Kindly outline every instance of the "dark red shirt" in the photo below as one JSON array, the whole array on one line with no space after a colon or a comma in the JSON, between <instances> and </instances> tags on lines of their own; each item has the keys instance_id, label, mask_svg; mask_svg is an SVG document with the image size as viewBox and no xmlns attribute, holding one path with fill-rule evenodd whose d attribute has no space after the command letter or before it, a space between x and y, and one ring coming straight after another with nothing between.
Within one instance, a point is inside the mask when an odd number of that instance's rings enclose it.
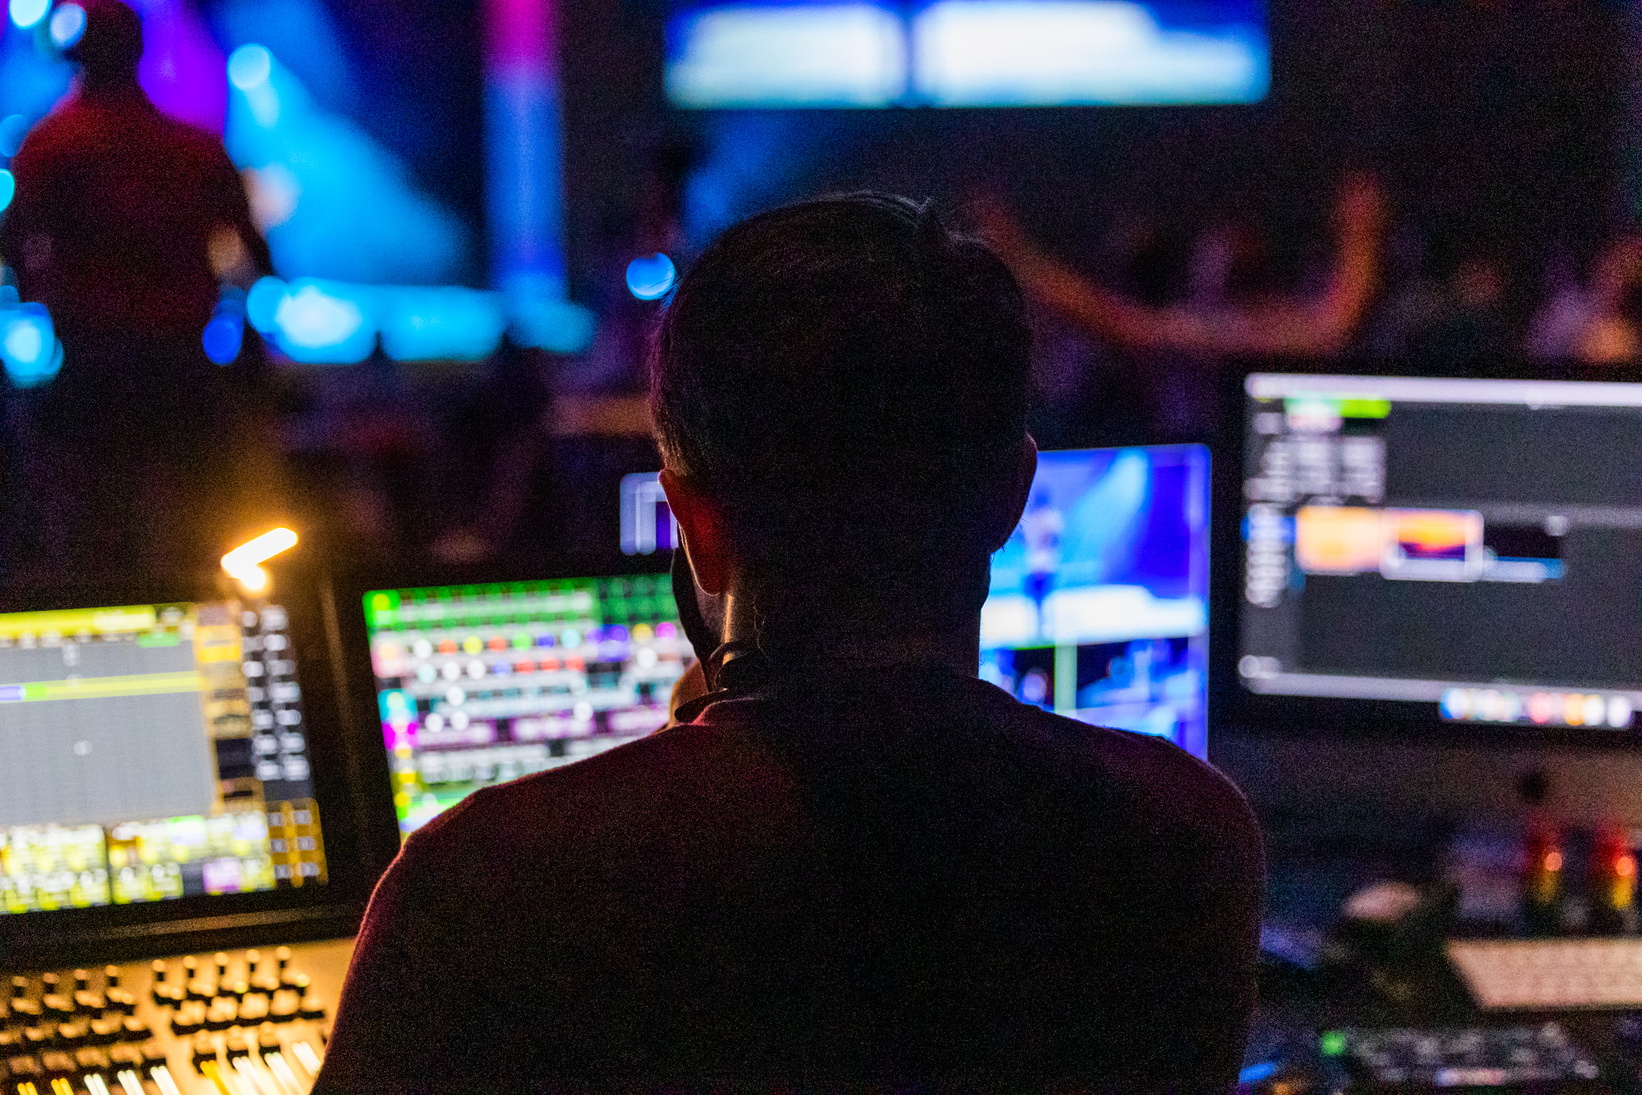
<instances>
[{"instance_id":1,"label":"dark red shirt","mask_svg":"<svg viewBox=\"0 0 1642 1095\"><path fill-rule=\"evenodd\" d=\"M1236 1078L1252 1006L1263 864L1257 825L1239 792L1213 769L1163 740L1089 726L1022 705L994 686L947 671L901 669L847 675L790 675L708 705L695 721L560 769L477 793L411 837L373 896L316 1092L722 1087L794 1090L872 1085L907 1090L1226 1089Z\"/></svg>"},{"instance_id":2,"label":"dark red shirt","mask_svg":"<svg viewBox=\"0 0 1642 1095\"><path fill-rule=\"evenodd\" d=\"M215 135L164 116L135 86L78 95L33 127L11 164L17 188L0 233L6 261L17 270L22 298L45 303L66 337L119 335L128 338L199 338L218 299L220 282L209 257L213 233L237 237L252 268L268 269L267 250L251 221L247 197L238 173Z\"/></svg>"}]
</instances>

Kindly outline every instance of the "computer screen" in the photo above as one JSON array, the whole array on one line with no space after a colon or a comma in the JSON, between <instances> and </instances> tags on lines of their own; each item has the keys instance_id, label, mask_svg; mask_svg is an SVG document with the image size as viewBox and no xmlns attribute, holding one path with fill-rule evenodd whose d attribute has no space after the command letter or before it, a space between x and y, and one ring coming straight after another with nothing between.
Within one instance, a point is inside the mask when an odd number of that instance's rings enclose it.
<instances>
[{"instance_id":1,"label":"computer screen","mask_svg":"<svg viewBox=\"0 0 1642 1095\"><path fill-rule=\"evenodd\" d=\"M0 914L26 914L298 887L327 882L327 867L304 724L303 703L285 607L276 604L222 600L0 613Z\"/></svg>"},{"instance_id":2,"label":"computer screen","mask_svg":"<svg viewBox=\"0 0 1642 1095\"><path fill-rule=\"evenodd\" d=\"M993 557L990 595L981 612L982 676L1026 702L1090 723L1166 737L1199 756L1206 754L1209 573L1208 569L1209 453L1201 445L1042 452L1025 512L1010 540Z\"/></svg>"},{"instance_id":3,"label":"computer screen","mask_svg":"<svg viewBox=\"0 0 1642 1095\"><path fill-rule=\"evenodd\" d=\"M668 574L642 574L495 584L368 590L363 608L400 832L408 834L476 789L566 764L649 734L666 723L671 689L694 655L679 625Z\"/></svg>"},{"instance_id":4,"label":"computer screen","mask_svg":"<svg viewBox=\"0 0 1642 1095\"><path fill-rule=\"evenodd\" d=\"M1642 696L1642 384L1469 379L1255 375L1247 379L1239 679L1255 697L1302 697L1338 705L1371 700L1431 721L1585 729L1615 736L1635 726Z\"/></svg>"},{"instance_id":5,"label":"computer screen","mask_svg":"<svg viewBox=\"0 0 1642 1095\"><path fill-rule=\"evenodd\" d=\"M1254 103L1264 98L1271 78L1265 7L1259 0L948 0L906 5L856 0L704 0L677 5L668 23L665 80L670 101L683 108L803 107L1153 105Z\"/></svg>"}]
</instances>

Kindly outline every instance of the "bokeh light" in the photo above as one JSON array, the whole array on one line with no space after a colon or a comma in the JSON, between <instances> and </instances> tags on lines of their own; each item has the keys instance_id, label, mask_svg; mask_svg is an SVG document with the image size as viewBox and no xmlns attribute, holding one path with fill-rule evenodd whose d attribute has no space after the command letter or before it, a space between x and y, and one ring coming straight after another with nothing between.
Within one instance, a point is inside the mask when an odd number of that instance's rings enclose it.
<instances>
[{"instance_id":1,"label":"bokeh light","mask_svg":"<svg viewBox=\"0 0 1642 1095\"><path fill-rule=\"evenodd\" d=\"M9 206L15 194L16 184L14 175L8 170L0 169L0 210L3 210Z\"/></svg>"},{"instance_id":2,"label":"bokeh light","mask_svg":"<svg viewBox=\"0 0 1642 1095\"><path fill-rule=\"evenodd\" d=\"M44 306L31 303L8 308L0 316L0 361L12 383L20 387L30 387L49 381L61 367L62 349L55 336L52 320Z\"/></svg>"},{"instance_id":3,"label":"bokeh light","mask_svg":"<svg viewBox=\"0 0 1642 1095\"><path fill-rule=\"evenodd\" d=\"M676 279L676 269L671 259L661 252L632 259L626 270L626 279L628 287L633 296L641 300L656 300L665 295L672 287Z\"/></svg>"},{"instance_id":4,"label":"bokeh light","mask_svg":"<svg viewBox=\"0 0 1642 1095\"><path fill-rule=\"evenodd\" d=\"M60 49L67 49L76 43L83 34L86 24L86 13L78 3L68 2L60 4L50 17L49 30L52 41Z\"/></svg>"},{"instance_id":5,"label":"bokeh light","mask_svg":"<svg viewBox=\"0 0 1642 1095\"><path fill-rule=\"evenodd\" d=\"M218 313L208 322L202 335L202 346L208 358L216 364L225 366L233 362L239 355L243 338L243 320L236 316Z\"/></svg>"},{"instance_id":6,"label":"bokeh light","mask_svg":"<svg viewBox=\"0 0 1642 1095\"><path fill-rule=\"evenodd\" d=\"M38 24L46 15L49 8L49 0L9 0L9 13L13 23L22 28L29 28Z\"/></svg>"},{"instance_id":7,"label":"bokeh light","mask_svg":"<svg viewBox=\"0 0 1642 1095\"><path fill-rule=\"evenodd\" d=\"M268 82L272 70L272 58L270 52L262 45L248 44L239 47L230 55L227 66L229 80L240 91L249 91ZM15 4L19 0L11 0Z\"/></svg>"},{"instance_id":8,"label":"bokeh light","mask_svg":"<svg viewBox=\"0 0 1642 1095\"><path fill-rule=\"evenodd\" d=\"M259 279L248 292L246 302L246 317L256 330L265 334L271 333L275 328L277 311L287 289L286 283L277 277L266 276Z\"/></svg>"},{"instance_id":9,"label":"bokeh light","mask_svg":"<svg viewBox=\"0 0 1642 1095\"><path fill-rule=\"evenodd\" d=\"M22 114L11 114L0 121L0 154L9 157L16 155L30 127L27 119Z\"/></svg>"}]
</instances>

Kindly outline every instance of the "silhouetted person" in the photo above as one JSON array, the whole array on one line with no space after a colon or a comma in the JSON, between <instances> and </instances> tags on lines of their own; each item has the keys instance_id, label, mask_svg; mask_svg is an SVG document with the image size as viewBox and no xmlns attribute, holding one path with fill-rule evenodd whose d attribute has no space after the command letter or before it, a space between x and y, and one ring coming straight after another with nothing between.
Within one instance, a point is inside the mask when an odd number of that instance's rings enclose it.
<instances>
[{"instance_id":1,"label":"silhouetted person","mask_svg":"<svg viewBox=\"0 0 1642 1095\"><path fill-rule=\"evenodd\" d=\"M689 554L675 559L675 589L708 691L676 709L678 726L575 764L476 793L410 837L372 897L316 1092L731 1090L1215 1090L1235 1082L1253 1000L1262 864L1249 807L1224 777L1164 739L1090 727L1022 704L977 676L990 557L1020 520L1037 461L1025 424L1031 339L1021 292L995 256L904 198L861 196L794 205L732 227L685 275L663 318L652 361L651 400L664 459L663 483Z\"/></svg>"},{"instance_id":2,"label":"silhouetted person","mask_svg":"<svg viewBox=\"0 0 1642 1095\"><path fill-rule=\"evenodd\" d=\"M205 356L201 339L225 281L245 282L271 269L267 246L253 224L241 179L216 136L161 115L137 83L143 33L138 15L120 0L90 0L82 36L68 54L82 69L77 91L31 131L12 163L17 193L0 226L0 250L16 272L22 299L47 305L64 348L64 363L39 407L40 465L27 487L41 499L33 553L37 568L182 567L208 563L254 507L234 483L260 457L258 427L222 370Z\"/></svg>"}]
</instances>

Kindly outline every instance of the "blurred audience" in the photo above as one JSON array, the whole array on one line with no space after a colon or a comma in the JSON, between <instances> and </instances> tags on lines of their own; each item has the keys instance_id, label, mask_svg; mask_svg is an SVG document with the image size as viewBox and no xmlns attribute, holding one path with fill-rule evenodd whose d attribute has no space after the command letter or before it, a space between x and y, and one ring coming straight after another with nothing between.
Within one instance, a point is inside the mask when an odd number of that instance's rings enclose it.
<instances>
[{"instance_id":1,"label":"blurred audience","mask_svg":"<svg viewBox=\"0 0 1642 1095\"><path fill-rule=\"evenodd\" d=\"M1566 285L1553 292L1534 318L1526 343L1527 356L1541 360L1575 360L1594 365L1636 363L1642 356L1642 233L1632 229L1616 236L1598 257L1587 283Z\"/></svg>"}]
</instances>

